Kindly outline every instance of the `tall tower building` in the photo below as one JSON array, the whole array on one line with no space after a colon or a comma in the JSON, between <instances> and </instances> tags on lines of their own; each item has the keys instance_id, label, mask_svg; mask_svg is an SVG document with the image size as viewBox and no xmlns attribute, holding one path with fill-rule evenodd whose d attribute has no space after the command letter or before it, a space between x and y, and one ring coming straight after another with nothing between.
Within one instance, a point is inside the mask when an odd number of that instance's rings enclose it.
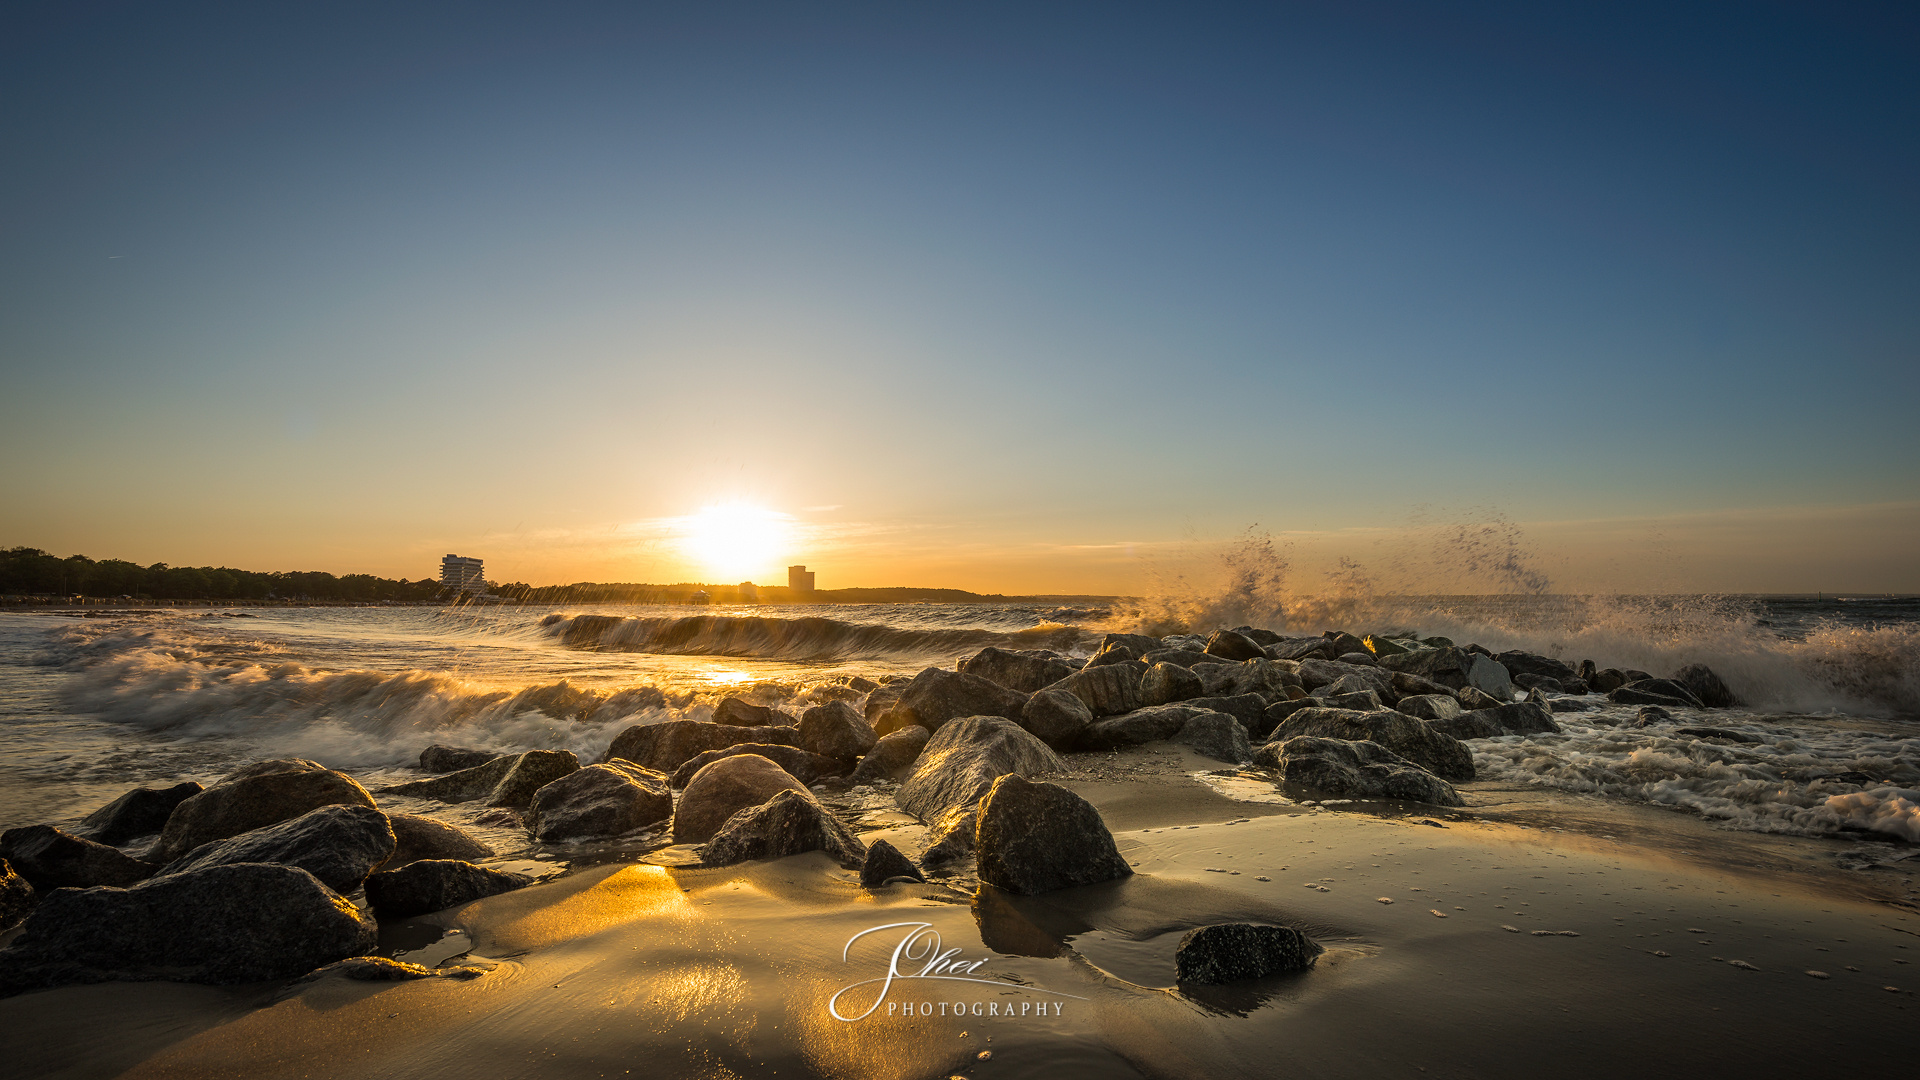
<instances>
[{"instance_id":1,"label":"tall tower building","mask_svg":"<svg viewBox=\"0 0 1920 1080\"><path fill-rule=\"evenodd\" d=\"M443 585L459 591L476 594L484 593L486 588L483 571L483 560L451 554L443 556L441 567L441 580Z\"/></svg>"},{"instance_id":2,"label":"tall tower building","mask_svg":"<svg viewBox=\"0 0 1920 1080\"><path fill-rule=\"evenodd\" d=\"M789 566L789 588L796 592L811 592L815 590L815 573L810 571L803 565Z\"/></svg>"}]
</instances>

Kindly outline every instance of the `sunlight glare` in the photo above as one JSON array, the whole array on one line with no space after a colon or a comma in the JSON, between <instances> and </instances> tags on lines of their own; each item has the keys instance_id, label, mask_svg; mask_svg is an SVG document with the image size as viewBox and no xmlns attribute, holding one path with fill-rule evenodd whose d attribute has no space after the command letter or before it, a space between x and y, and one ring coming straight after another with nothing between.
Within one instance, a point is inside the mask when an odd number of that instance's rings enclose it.
<instances>
[{"instance_id":1,"label":"sunlight glare","mask_svg":"<svg viewBox=\"0 0 1920 1080\"><path fill-rule=\"evenodd\" d=\"M683 519L679 541L682 552L695 565L714 576L715 583L732 583L757 577L769 581L779 580L780 563L790 550L792 538L791 516L744 502L710 505Z\"/></svg>"}]
</instances>

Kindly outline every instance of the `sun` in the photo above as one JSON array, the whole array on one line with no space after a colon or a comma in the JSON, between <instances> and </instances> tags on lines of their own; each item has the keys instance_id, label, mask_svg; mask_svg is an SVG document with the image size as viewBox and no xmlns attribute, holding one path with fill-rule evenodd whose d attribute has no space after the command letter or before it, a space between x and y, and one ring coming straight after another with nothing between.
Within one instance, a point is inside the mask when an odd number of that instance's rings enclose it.
<instances>
[{"instance_id":1,"label":"sun","mask_svg":"<svg viewBox=\"0 0 1920 1080\"><path fill-rule=\"evenodd\" d=\"M781 560L790 551L792 536L791 516L752 504L734 502L708 506L680 521L678 543L685 557L704 572L715 576L716 583L728 583L776 574Z\"/></svg>"}]
</instances>

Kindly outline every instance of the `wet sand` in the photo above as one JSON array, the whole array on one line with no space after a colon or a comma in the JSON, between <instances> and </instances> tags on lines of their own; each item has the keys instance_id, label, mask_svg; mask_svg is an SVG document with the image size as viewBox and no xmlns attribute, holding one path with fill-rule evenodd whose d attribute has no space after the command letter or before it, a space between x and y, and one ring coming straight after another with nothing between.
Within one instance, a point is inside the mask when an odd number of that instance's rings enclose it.
<instances>
[{"instance_id":1,"label":"wet sand","mask_svg":"<svg viewBox=\"0 0 1920 1080\"><path fill-rule=\"evenodd\" d=\"M717 870L612 862L413 923L410 958L490 966L481 979L364 984L333 976L298 985L230 988L138 983L67 988L0 1001L7 1076L138 1077L873 1077L1344 1076L1473 1077L1840 1074L1907 1063L1920 1005L1920 916L1912 900L1914 860L1849 871L1863 844L1743 838L1669 810L1555 802L1468 784L1466 811L1431 815L1234 801L1193 777L1220 766L1161 746L1117 755L1073 755L1067 784L1101 807L1136 877L1032 898L982 891L966 876L865 894L853 876L819 855ZM1311 972L1228 987L1174 987L1173 950L1187 928L1225 920L1283 923L1308 929L1328 950ZM925 923L988 983L903 978L866 1018L845 1023L827 1009L837 990L882 975L903 928L846 942L876 925ZM913 853L926 839L869 798L864 818ZM873 986L839 998L842 1013L857 1013L873 1000Z\"/></svg>"}]
</instances>

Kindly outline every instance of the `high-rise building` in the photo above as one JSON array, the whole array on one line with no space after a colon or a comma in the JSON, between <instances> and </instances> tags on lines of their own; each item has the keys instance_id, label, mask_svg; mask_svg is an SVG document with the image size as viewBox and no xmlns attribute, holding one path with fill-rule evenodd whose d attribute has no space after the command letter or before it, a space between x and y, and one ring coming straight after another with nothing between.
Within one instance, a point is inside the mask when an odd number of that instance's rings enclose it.
<instances>
[{"instance_id":1,"label":"high-rise building","mask_svg":"<svg viewBox=\"0 0 1920 1080\"><path fill-rule=\"evenodd\" d=\"M815 590L815 573L810 571L803 565L789 566L789 588L796 592L811 592Z\"/></svg>"},{"instance_id":2,"label":"high-rise building","mask_svg":"<svg viewBox=\"0 0 1920 1080\"><path fill-rule=\"evenodd\" d=\"M443 585L459 591L477 594L486 592L482 559L447 554L442 559L441 580Z\"/></svg>"}]
</instances>

